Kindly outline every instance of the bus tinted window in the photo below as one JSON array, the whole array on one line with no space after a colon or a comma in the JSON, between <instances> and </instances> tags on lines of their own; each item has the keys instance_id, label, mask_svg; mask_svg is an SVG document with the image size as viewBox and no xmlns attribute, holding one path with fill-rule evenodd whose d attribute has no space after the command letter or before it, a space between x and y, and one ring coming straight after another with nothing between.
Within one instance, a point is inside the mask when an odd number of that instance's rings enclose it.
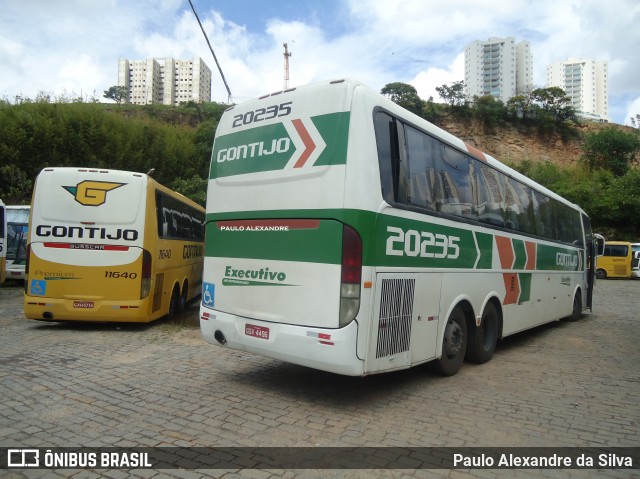
<instances>
[{"instance_id":1,"label":"bus tinted window","mask_svg":"<svg viewBox=\"0 0 640 479\"><path fill-rule=\"evenodd\" d=\"M604 256L608 256L625 257L629 255L629 247L626 245L616 245L606 244L604 251Z\"/></svg>"},{"instance_id":2,"label":"bus tinted window","mask_svg":"<svg viewBox=\"0 0 640 479\"><path fill-rule=\"evenodd\" d=\"M395 202L399 160L396 127L394 119L389 115L379 111L375 116L374 124L375 128L382 192L383 198L388 202Z\"/></svg>"},{"instance_id":3,"label":"bus tinted window","mask_svg":"<svg viewBox=\"0 0 640 479\"><path fill-rule=\"evenodd\" d=\"M437 172L441 169L440 162L440 144L434 139L412 128L406 127L406 134L407 152L409 167L408 196L408 203L412 205L421 206L434 211L439 211L438 202L442 203L441 193L438 180L436 182Z\"/></svg>"},{"instance_id":4,"label":"bus tinted window","mask_svg":"<svg viewBox=\"0 0 640 479\"><path fill-rule=\"evenodd\" d=\"M553 204L555 212L557 237L561 241L576 244L582 242L582 229L580 213L554 200Z\"/></svg>"},{"instance_id":5,"label":"bus tinted window","mask_svg":"<svg viewBox=\"0 0 640 479\"><path fill-rule=\"evenodd\" d=\"M204 215L192 207L173 198L157 190L156 195L156 206L158 229L158 234L161 238L200 241L204 240Z\"/></svg>"},{"instance_id":6,"label":"bus tinted window","mask_svg":"<svg viewBox=\"0 0 640 479\"><path fill-rule=\"evenodd\" d=\"M475 200L477 201L475 206L478 214L478 220L482 222L499 226L505 226L505 194L503 177L495 170L487 165L477 162L473 162L471 166L475 165L475 176L477 194Z\"/></svg>"},{"instance_id":7,"label":"bus tinted window","mask_svg":"<svg viewBox=\"0 0 640 479\"><path fill-rule=\"evenodd\" d=\"M477 219L474 211L471 190L469 161L470 163L470 158L458 151L448 146L443 144L441 150L443 166L439 173L439 180L441 184L440 211L454 215Z\"/></svg>"},{"instance_id":8,"label":"bus tinted window","mask_svg":"<svg viewBox=\"0 0 640 479\"><path fill-rule=\"evenodd\" d=\"M522 232L536 234L534 210L532 202L532 190L528 187L510 177L504 177L505 187L506 219L509 228Z\"/></svg>"},{"instance_id":9,"label":"bus tinted window","mask_svg":"<svg viewBox=\"0 0 640 479\"><path fill-rule=\"evenodd\" d=\"M582 242L582 225L579 212L535 190L519 181L431 136L383 112L377 112L374 118L382 191L385 200L399 207L403 205L460 217L524 233L567 243Z\"/></svg>"}]
</instances>

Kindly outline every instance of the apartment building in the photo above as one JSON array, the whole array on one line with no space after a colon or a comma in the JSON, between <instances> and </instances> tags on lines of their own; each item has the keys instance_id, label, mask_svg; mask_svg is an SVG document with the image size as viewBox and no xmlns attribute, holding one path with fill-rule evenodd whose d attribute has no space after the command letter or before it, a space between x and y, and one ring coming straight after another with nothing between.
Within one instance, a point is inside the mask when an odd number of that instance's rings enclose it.
<instances>
[{"instance_id":1,"label":"apartment building","mask_svg":"<svg viewBox=\"0 0 640 479\"><path fill-rule=\"evenodd\" d=\"M127 87L129 91L129 103L142 105L149 104L180 105L180 103L189 101L200 102L211 101L211 70L200 57L189 60L178 60L171 58L158 59L134 60L123 59L119 60L118 76L118 85Z\"/></svg>"},{"instance_id":2,"label":"apartment building","mask_svg":"<svg viewBox=\"0 0 640 479\"><path fill-rule=\"evenodd\" d=\"M591 59L572 58L567 60L554 63L547 67L547 87L561 87L572 100L572 105L578 116L596 121L609 122L608 109L609 98L608 87L608 62Z\"/></svg>"},{"instance_id":3,"label":"apartment building","mask_svg":"<svg viewBox=\"0 0 640 479\"><path fill-rule=\"evenodd\" d=\"M529 42L525 41L517 43L513 37L502 38L492 37L485 41L476 41L465 47L465 93L467 97L490 95L506 103L510 98L530 90L533 85L533 59Z\"/></svg>"}]
</instances>

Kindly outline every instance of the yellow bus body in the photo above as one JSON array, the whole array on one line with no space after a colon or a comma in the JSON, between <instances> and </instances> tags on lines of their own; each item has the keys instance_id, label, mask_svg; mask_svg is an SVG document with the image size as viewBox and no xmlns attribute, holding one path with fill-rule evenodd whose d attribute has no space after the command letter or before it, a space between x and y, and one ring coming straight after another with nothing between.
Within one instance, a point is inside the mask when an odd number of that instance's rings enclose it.
<instances>
[{"instance_id":1,"label":"yellow bus body","mask_svg":"<svg viewBox=\"0 0 640 479\"><path fill-rule=\"evenodd\" d=\"M604 255L597 258L597 266L596 275L598 279L613 278L630 278L632 275L632 246L630 242L614 241L606 241L605 246Z\"/></svg>"},{"instance_id":2,"label":"yellow bus body","mask_svg":"<svg viewBox=\"0 0 640 479\"><path fill-rule=\"evenodd\" d=\"M24 305L25 316L29 319L52 321L147 322L179 311L191 300L200 294L202 278L204 208L142 174L109 170L93 171L68 168L48 168L41 173L35 186L30 224ZM96 193L100 200L91 199L92 193L78 200L82 182L113 189ZM111 208L110 210L99 212L97 208ZM118 222L121 215L126 221ZM43 204L44 200L55 205ZM102 201L100 205L91 204Z\"/></svg>"}]
</instances>

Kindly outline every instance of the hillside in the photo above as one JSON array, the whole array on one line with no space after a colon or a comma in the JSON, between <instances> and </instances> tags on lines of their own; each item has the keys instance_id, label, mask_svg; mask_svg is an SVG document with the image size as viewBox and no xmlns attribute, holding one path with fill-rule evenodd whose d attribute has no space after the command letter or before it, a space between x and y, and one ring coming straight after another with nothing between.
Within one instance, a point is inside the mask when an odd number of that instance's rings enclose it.
<instances>
[{"instance_id":1,"label":"hillside","mask_svg":"<svg viewBox=\"0 0 640 479\"><path fill-rule=\"evenodd\" d=\"M179 107L90 104L53 104L30 102L18 105L0 104L0 197L8 204L27 204L30 200L34 179L44 166L63 166L109 168L146 172L154 168L154 178L204 205L213 137L220 117L227 104L192 104ZM458 118L439 107L437 125L521 172L580 206L588 213L596 230L612 237L637 241L640 237L640 225L636 220L640 211L640 153L634 160L635 167L620 177L604 170L588 171L581 162L586 134L612 125L590 123L569 127L551 127L564 132L540 134L538 127L497 121L497 126L488 129L480 121L469 119L473 114ZM615 125L629 132L640 133L636 129Z\"/></svg>"},{"instance_id":2,"label":"hillside","mask_svg":"<svg viewBox=\"0 0 640 479\"><path fill-rule=\"evenodd\" d=\"M583 150L583 138L586 133L594 132L612 126L611 124L586 123L576 126L569 138L563 138L559 133L553 133L542 136L532 129L527 130L519 129L512 124L504 124L490 131L486 131L482 124L475 122L461 122L451 118L447 118L439 126L499 160L505 163L516 164L526 160L536 162L550 162L560 166L573 166L579 163ZM626 131L632 128L620 125L614 125ZM640 164L640 154L637 154L634 164Z\"/></svg>"}]
</instances>

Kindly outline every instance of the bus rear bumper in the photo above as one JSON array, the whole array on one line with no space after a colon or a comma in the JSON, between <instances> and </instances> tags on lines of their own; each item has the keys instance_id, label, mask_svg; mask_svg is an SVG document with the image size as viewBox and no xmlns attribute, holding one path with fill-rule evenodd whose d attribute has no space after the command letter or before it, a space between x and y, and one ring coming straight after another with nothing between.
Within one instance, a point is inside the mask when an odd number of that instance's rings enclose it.
<instances>
[{"instance_id":1,"label":"bus rear bumper","mask_svg":"<svg viewBox=\"0 0 640 479\"><path fill-rule=\"evenodd\" d=\"M75 321L98 322L148 322L152 320L141 306L142 301L98 301L58 299L25 295L24 304L24 314L27 319L47 321Z\"/></svg>"},{"instance_id":2,"label":"bus rear bumper","mask_svg":"<svg viewBox=\"0 0 640 479\"><path fill-rule=\"evenodd\" d=\"M356 321L341 329L326 329L261 321L242 317L214 310L200 306L200 327L203 340L215 345L221 345L312 368L345 375L358 376L364 375L364 362L357 357L356 352L358 325Z\"/></svg>"}]
</instances>

